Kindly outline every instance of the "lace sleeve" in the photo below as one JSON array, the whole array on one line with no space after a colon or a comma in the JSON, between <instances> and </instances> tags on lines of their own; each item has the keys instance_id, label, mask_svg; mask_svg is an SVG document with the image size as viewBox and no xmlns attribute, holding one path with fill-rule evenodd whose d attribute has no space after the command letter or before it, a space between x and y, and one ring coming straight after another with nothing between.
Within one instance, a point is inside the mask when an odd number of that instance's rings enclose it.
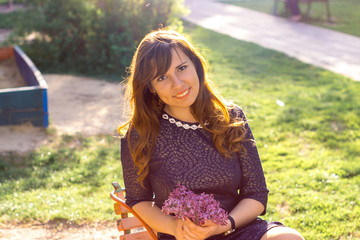
<instances>
[{"instance_id":1,"label":"lace sleeve","mask_svg":"<svg viewBox=\"0 0 360 240\"><path fill-rule=\"evenodd\" d=\"M126 137L121 139L121 158L123 173L125 187L126 197L126 203L131 207L138 203L142 201L153 201L153 192L148 177L144 179L144 186L143 188L138 180L137 169L135 166L128 147L128 142Z\"/></svg>"},{"instance_id":2,"label":"lace sleeve","mask_svg":"<svg viewBox=\"0 0 360 240\"><path fill-rule=\"evenodd\" d=\"M266 212L268 193L269 192L266 186L265 178L261 163L258 152L251 129L246 119L245 115L239 106L236 110L237 114L236 115L245 121L246 137L244 138L248 140L242 143L246 150L246 154L239 156L242 175L241 178L240 199L250 198L256 200L263 204L265 208L261 215L264 215Z\"/></svg>"}]
</instances>

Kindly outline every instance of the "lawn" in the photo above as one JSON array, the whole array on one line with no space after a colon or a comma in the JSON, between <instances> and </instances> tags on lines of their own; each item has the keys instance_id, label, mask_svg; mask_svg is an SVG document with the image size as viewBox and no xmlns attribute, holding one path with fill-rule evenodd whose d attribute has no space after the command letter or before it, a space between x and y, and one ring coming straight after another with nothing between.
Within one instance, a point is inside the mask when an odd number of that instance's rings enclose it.
<instances>
[{"instance_id":1,"label":"lawn","mask_svg":"<svg viewBox=\"0 0 360 240\"><path fill-rule=\"evenodd\" d=\"M111 182L115 180L122 181L122 172L119 157L119 139L111 136L103 136L87 137L66 135L62 137L54 138L50 144L24 156L19 156L15 154L0 157L0 222L31 222L35 221L46 222L54 220L65 221L73 223L100 222L115 219L109 195L111 188Z\"/></svg>"},{"instance_id":2,"label":"lawn","mask_svg":"<svg viewBox=\"0 0 360 240\"><path fill-rule=\"evenodd\" d=\"M199 47L210 63L211 77L222 93L229 99L240 105L245 110L256 139L270 192L266 219L281 221L291 227L298 229L306 239L360 239L359 205L360 169L360 83L317 67L302 63L283 54L241 41L195 26L185 24L185 33ZM113 220L112 201L109 197L112 180L123 181L119 156L119 139L111 136L84 137L77 135L53 139L50 144L24 156L14 154L0 157L0 222L23 222L61 220L78 223Z\"/></svg>"},{"instance_id":3,"label":"lawn","mask_svg":"<svg viewBox=\"0 0 360 240\"><path fill-rule=\"evenodd\" d=\"M342 32L360 37L360 5L358 0L329 0L330 4L330 11L332 18L332 23L328 23L327 21L325 4L321 2L316 2L312 3L311 7L311 11L308 19L304 19L303 22L327 28ZM248 8L266 13L272 14L274 0L217 0L220 2L237 5L238 6ZM280 2L278 6L278 12L280 16L284 17L288 17L289 15L285 8L283 3ZM304 15L306 12L306 4L300 4L301 11Z\"/></svg>"}]
</instances>

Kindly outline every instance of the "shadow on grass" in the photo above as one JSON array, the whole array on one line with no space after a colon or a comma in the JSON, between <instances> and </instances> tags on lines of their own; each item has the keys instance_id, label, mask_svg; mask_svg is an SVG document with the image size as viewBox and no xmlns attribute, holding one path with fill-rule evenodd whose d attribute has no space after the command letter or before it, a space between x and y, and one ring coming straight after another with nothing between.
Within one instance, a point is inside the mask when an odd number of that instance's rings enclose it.
<instances>
[{"instance_id":1,"label":"shadow on grass","mask_svg":"<svg viewBox=\"0 0 360 240\"><path fill-rule=\"evenodd\" d=\"M108 137L99 137L87 138L80 136L71 136L67 135L62 137L56 147L44 147L31 153L24 155L19 155L13 154L4 156L0 156L0 182L3 186L0 191L2 196L14 191L21 192L37 189L56 189L75 184L86 184L90 183L92 187L99 187L104 184L104 177L108 172L98 171L101 167L109 162L119 158L119 152L118 145L114 143L118 140ZM94 146L99 139L104 143L94 148Z\"/></svg>"}]
</instances>

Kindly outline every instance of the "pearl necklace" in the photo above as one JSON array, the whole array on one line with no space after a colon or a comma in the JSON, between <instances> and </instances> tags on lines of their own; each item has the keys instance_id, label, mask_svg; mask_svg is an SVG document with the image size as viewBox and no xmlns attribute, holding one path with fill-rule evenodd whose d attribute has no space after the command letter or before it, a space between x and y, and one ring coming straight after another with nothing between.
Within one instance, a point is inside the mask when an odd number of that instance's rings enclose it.
<instances>
[{"instance_id":1,"label":"pearl necklace","mask_svg":"<svg viewBox=\"0 0 360 240\"><path fill-rule=\"evenodd\" d=\"M187 130L188 129L190 129L195 130L199 128L204 128L200 125L202 124L194 124L190 126L189 124L183 124L182 122L178 121L177 122L174 118L170 117L169 116L168 114L164 113L162 116L163 119L168 120L169 120L170 123L174 124L178 127L182 127ZM205 125L208 125L208 123L206 120Z\"/></svg>"}]
</instances>

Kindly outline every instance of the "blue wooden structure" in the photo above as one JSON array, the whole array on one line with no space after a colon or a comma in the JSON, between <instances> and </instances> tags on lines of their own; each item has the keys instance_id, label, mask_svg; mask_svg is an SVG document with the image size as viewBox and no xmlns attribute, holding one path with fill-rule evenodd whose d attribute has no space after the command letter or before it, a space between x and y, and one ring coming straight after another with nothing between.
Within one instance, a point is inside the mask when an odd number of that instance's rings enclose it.
<instances>
[{"instance_id":1,"label":"blue wooden structure","mask_svg":"<svg viewBox=\"0 0 360 240\"><path fill-rule=\"evenodd\" d=\"M29 122L35 126L39 126L48 127L49 121L47 91L47 85L42 75L28 56L17 46L1 48L0 49L2 53L2 58L10 57L15 57L18 68L27 86L10 88L0 89L0 125L17 125Z\"/></svg>"}]
</instances>

